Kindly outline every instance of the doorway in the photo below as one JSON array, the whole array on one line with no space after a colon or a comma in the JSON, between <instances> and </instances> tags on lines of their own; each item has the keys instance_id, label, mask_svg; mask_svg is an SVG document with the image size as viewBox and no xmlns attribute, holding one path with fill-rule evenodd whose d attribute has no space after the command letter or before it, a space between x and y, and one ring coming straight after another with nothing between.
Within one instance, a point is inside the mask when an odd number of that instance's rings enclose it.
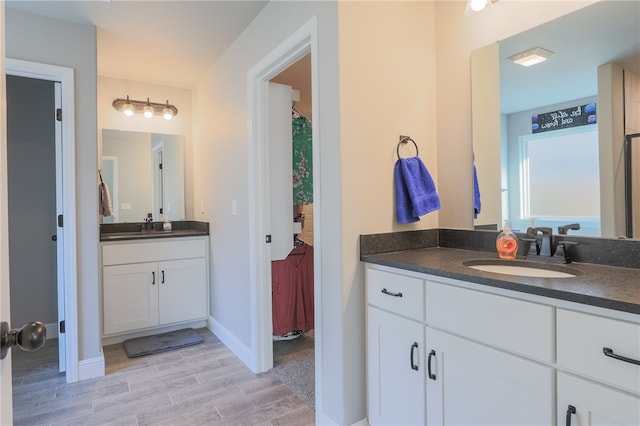
<instances>
[{"instance_id":1,"label":"doorway","mask_svg":"<svg viewBox=\"0 0 640 426\"><path fill-rule=\"evenodd\" d=\"M13 229L15 225L10 225L9 239L24 244L23 238L27 238L29 247L44 246L49 249L54 245L55 267L47 269L46 278L27 278L31 280L55 283L55 292L48 285L46 294L54 294L52 303L56 305L53 309L57 318L39 318L39 312L32 313L35 317L16 318L16 313L23 309L12 309L12 319L23 321L40 320L46 322L48 337L58 334L58 371L66 373L64 377L68 383L76 382L78 377L77 320L77 279L75 213L76 208L75 191L75 171L74 74L73 69L6 58L7 86L10 79L17 78L29 87L34 81L43 87L53 87L53 102L49 93L46 101L26 105L27 126L37 128L35 117L30 115L41 108L48 111L46 120L53 125L52 144L45 153L41 148L33 148L26 157L46 163L49 171L53 170L53 178L48 174L53 186L47 186L41 181L37 186L41 194L47 194L47 201L53 199L53 214L33 205L22 207L18 204L26 197L24 184L14 185L10 176L8 181L9 203L9 221L16 217L23 216L27 219L21 226L25 228L35 228L37 223L47 223L47 229L29 237L17 234ZM11 246L9 252L11 271L17 261L25 262L32 269L44 269L35 256L35 248L23 255L13 254ZM42 171L29 164L21 165L9 154L8 169L22 167L28 178L35 181ZM11 101L7 92L7 125L9 133L14 123L12 108L16 101ZM20 94L25 102L37 98L32 94ZM12 324L14 328L22 327L22 323ZM12 193L19 198L13 201ZM12 144L9 136L8 145ZM26 259L18 258L26 255Z\"/></svg>"},{"instance_id":2,"label":"doorway","mask_svg":"<svg viewBox=\"0 0 640 426\"><path fill-rule=\"evenodd\" d=\"M36 319L46 324L48 339L57 338L58 332L57 246L56 199L56 159L55 98L56 82L17 76L6 75L7 115L7 151L9 242L11 310L11 323L16 328ZM64 371L64 365L60 364L60 371Z\"/></svg>"},{"instance_id":3,"label":"doorway","mask_svg":"<svg viewBox=\"0 0 640 426\"><path fill-rule=\"evenodd\" d=\"M320 161L319 115L318 48L318 17L314 17L272 51L267 56L248 72L249 96L248 102L249 120L252 124L250 133L249 154L249 197L250 259L251 299L252 345L254 358L251 368L254 372L264 372L273 368L273 333L270 242L269 191L269 141L266 135L269 127L267 104L269 89L269 81L307 54L311 54L311 86L313 110L314 114L312 125L312 142L314 178L314 201L315 219L313 225L315 250L313 256L314 262L314 322L315 330L314 345L316 412L322 412L322 365L321 361L322 345L322 323L321 272L322 244L320 231L322 214L321 190L318 172L321 166Z\"/></svg>"},{"instance_id":4,"label":"doorway","mask_svg":"<svg viewBox=\"0 0 640 426\"><path fill-rule=\"evenodd\" d=\"M271 278L273 334L273 369L270 371L311 407L315 409L315 353L314 292L313 195L312 122L313 118L311 84L311 54L308 53L270 80L269 91L269 156L270 178L269 199L271 203L270 225L272 234L271 251ZM279 201L277 208L272 205Z\"/></svg>"}]
</instances>

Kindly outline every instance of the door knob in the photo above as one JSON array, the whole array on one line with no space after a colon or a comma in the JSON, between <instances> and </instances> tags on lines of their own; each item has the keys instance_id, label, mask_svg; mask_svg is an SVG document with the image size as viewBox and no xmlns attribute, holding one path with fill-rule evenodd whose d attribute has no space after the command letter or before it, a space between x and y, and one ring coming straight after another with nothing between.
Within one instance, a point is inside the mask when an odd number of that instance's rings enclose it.
<instances>
[{"instance_id":1,"label":"door knob","mask_svg":"<svg viewBox=\"0 0 640 426\"><path fill-rule=\"evenodd\" d=\"M12 346L18 346L24 351L34 351L39 349L46 343L46 327L42 322L36 321L30 322L26 324L20 329L9 329L9 324L5 321L1 322L0 345L0 359L4 359Z\"/></svg>"}]
</instances>

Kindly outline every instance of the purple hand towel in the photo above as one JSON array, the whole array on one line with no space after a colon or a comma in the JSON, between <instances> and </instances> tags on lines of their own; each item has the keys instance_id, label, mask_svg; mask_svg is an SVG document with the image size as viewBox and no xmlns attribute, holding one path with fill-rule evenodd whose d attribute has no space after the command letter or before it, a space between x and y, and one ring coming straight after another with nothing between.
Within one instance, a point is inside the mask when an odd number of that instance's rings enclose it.
<instances>
[{"instance_id":1,"label":"purple hand towel","mask_svg":"<svg viewBox=\"0 0 640 426\"><path fill-rule=\"evenodd\" d=\"M394 181L396 196L396 210L398 223L410 223L418 221L420 216L439 209L440 207L440 200L436 190L434 182L425 166L419 157L412 157L408 158L400 158L396 163L394 169Z\"/></svg>"}]
</instances>

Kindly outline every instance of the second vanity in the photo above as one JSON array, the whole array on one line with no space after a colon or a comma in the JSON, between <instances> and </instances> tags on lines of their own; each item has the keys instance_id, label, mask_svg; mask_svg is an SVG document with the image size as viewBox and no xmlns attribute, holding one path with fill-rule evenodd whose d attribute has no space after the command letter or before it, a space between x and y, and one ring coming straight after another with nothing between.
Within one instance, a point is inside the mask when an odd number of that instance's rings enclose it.
<instances>
[{"instance_id":1,"label":"second vanity","mask_svg":"<svg viewBox=\"0 0 640 426\"><path fill-rule=\"evenodd\" d=\"M176 223L172 232L156 231L126 231L115 227L123 225L105 226L101 233L103 316L103 337L111 342L121 340L133 333L146 334L173 326L189 326L194 322L207 320L209 311L208 260L209 237L207 224L191 223L184 224Z\"/></svg>"},{"instance_id":2,"label":"second vanity","mask_svg":"<svg viewBox=\"0 0 640 426\"><path fill-rule=\"evenodd\" d=\"M361 260L365 261L367 302L367 367L368 419L370 424L449 425L499 424L508 425L640 425L640 269L579 263L570 266L580 275L570 278L532 278L478 271L465 266L465 262L495 258L495 253L439 246L431 241L413 248L379 252L364 246L361 238Z\"/></svg>"}]
</instances>

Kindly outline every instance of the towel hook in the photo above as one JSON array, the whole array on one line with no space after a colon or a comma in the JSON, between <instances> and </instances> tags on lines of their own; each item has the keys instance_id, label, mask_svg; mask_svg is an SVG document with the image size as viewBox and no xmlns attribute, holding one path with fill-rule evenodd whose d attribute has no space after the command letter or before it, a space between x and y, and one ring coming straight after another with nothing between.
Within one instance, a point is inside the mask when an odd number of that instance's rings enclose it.
<instances>
[{"instance_id":1,"label":"towel hook","mask_svg":"<svg viewBox=\"0 0 640 426\"><path fill-rule=\"evenodd\" d=\"M416 150L416 156L418 156L418 147L416 143L411 137L407 136L400 135L399 138L399 142L397 146L397 155L399 160L400 158L399 149L401 144L405 144L409 142L410 141L413 143Z\"/></svg>"}]
</instances>

